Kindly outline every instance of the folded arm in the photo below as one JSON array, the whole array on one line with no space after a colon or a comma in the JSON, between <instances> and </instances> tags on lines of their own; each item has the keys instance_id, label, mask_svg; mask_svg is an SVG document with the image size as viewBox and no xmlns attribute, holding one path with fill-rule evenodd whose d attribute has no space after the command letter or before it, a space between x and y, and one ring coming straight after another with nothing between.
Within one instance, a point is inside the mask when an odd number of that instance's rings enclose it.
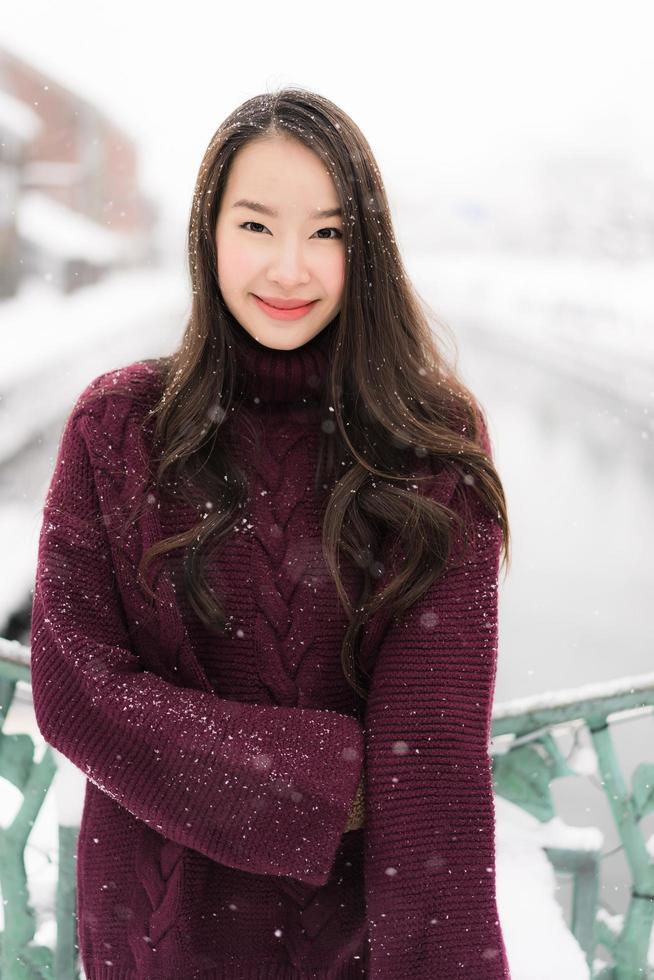
<instances>
[{"instance_id":1,"label":"folded arm","mask_svg":"<svg viewBox=\"0 0 654 980\"><path fill-rule=\"evenodd\" d=\"M93 783L137 817L169 839L199 851L217 862L245 871L291 876L309 884L321 885L327 882L362 771L363 731L358 720L332 711L233 702L201 690L178 686L145 669L131 646L123 607L116 588L109 544L78 412L72 413L64 430L44 510L40 534L31 626L31 665L33 700L38 726L46 741L72 761Z\"/></svg>"}]
</instances>

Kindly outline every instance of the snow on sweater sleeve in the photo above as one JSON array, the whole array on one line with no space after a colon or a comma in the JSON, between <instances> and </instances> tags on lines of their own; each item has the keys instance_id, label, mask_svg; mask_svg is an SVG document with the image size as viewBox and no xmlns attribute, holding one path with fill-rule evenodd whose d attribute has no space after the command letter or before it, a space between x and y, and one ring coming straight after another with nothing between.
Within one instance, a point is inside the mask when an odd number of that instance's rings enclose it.
<instances>
[{"instance_id":1,"label":"snow on sweater sleeve","mask_svg":"<svg viewBox=\"0 0 654 980\"><path fill-rule=\"evenodd\" d=\"M496 904L494 803L490 754L491 715L496 672L498 632L498 572L502 530L483 509L471 488L466 488L474 544L461 568L450 562L445 573L399 620L390 625L378 648L371 684L366 721L366 756L367 778L365 872L369 931L371 980L433 980L434 976L470 980L508 980L510 973ZM482 441L489 453L488 435L483 429Z\"/></svg>"},{"instance_id":2,"label":"snow on sweater sleeve","mask_svg":"<svg viewBox=\"0 0 654 980\"><path fill-rule=\"evenodd\" d=\"M347 822L363 766L363 730L359 721L335 711L233 702L206 691L174 685L144 667L131 647L123 606L116 588L109 544L96 490L93 469L80 423L83 410L73 410L65 426L44 508L39 540L31 629L31 680L36 720L44 739L74 763L92 782L138 818L170 840L196 850L224 865L258 874L284 875L315 886L326 884Z\"/></svg>"}]
</instances>

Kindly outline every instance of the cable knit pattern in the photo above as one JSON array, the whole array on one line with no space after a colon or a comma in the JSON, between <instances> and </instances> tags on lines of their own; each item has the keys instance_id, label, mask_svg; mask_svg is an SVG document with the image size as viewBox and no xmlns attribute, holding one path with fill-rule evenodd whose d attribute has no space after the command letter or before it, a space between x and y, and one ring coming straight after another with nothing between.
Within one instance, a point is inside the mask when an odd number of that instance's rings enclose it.
<instances>
[{"instance_id":1,"label":"cable knit pattern","mask_svg":"<svg viewBox=\"0 0 654 980\"><path fill-rule=\"evenodd\" d=\"M87 787L77 852L78 928L83 967L89 980L226 980L230 978L429 980L437 976L492 980L509 976L494 898L494 816L488 744L496 661L498 531L472 499L474 549L466 562L451 569L400 622L390 623L382 609L366 627L362 652L373 673L369 705L364 707L343 676L339 654L347 622L325 564L313 485L321 425L320 399L329 363L331 327L296 351L269 351L241 330L236 340L245 400L239 417L226 435L248 478L249 508L224 549L207 563L208 582L225 603L228 629L219 639L195 617L178 582L179 551L153 559L156 601L144 595L136 580L139 559L150 544L197 524L198 512L161 502L147 475L153 435L144 415L160 393L161 379L146 361L100 375L82 392L65 425L43 512L32 615L32 686L37 721L44 737L87 775ZM442 503L456 506L457 473L450 469L435 474L426 490ZM349 810L366 765L366 827L345 834ZM349 596L357 598L361 571L345 562L342 571ZM134 505L145 496L148 505L133 524L125 525Z\"/></svg>"},{"instance_id":2,"label":"cable knit pattern","mask_svg":"<svg viewBox=\"0 0 654 980\"><path fill-rule=\"evenodd\" d=\"M301 444L306 437L302 427L296 427L294 431L284 427L272 435L271 442L263 441L257 468L257 485L260 495L254 532L255 542L253 552L253 586L256 609L254 639L259 675L276 702L290 706L298 704L298 686L295 679L301 659L311 650L311 643L302 648L300 640L306 633L302 603L309 554L296 554L294 528L302 529L301 507L306 488L294 480L295 468L289 464L291 456L301 454Z\"/></svg>"}]
</instances>

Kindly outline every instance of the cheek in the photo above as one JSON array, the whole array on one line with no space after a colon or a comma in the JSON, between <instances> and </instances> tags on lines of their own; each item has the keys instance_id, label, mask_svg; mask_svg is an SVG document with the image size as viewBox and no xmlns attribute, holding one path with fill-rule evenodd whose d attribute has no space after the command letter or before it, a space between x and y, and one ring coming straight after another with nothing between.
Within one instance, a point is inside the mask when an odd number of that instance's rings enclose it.
<instances>
[{"instance_id":1,"label":"cheek","mask_svg":"<svg viewBox=\"0 0 654 980\"><path fill-rule=\"evenodd\" d=\"M254 270L252 259L247 250L240 248L238 243L223 241L221 249L219 240L217 250L217 268L219 281L224 288L229 288L230 284L238 284L249 277Z\"/></svg>"},{"instance_id":2,"label":"cheek","mask_svg":"<svg viewBox=\"0 0 654 980\"><path fill-rule=\"evenodd\" d=\"M331 294L340 296L344 287L345 275L345 258L344 254L339 254L330 264L325 274L324 281Z\"/></svg>"}]
</instances>

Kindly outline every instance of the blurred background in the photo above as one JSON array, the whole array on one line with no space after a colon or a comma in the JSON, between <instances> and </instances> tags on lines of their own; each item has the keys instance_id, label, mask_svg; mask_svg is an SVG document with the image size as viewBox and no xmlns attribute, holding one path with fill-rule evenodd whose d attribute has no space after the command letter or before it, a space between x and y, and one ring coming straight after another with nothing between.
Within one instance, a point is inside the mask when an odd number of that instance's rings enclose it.
<instances>
[{"instance_id":1,"label":"blurred background","mask_svg":"<svg viewBox=\"0 0 654 980\"><path fill-rule=\"evenodd\" d=\"M513 536L513 567L500 586L500 651L495 703L648 673L652 662L654 407L654 73L647 3L516 2L383 5L332 3L320 13L300 3L213 6L192 0L178 5L22 1L4 8L0 39L0 529L6 557L0 568L0 635L26 643L42 503L65 417L82 388L98 373L171 350L181 333L191 300L184 243L194 182L205 148L222 119L244 99L286 83L311 87L340 105L359 125L373 148L386 185L400 248L419 293L456 336L460 372L487 410L496 463L505 485ZM598 776L591 771L587 779L561 778L552 784L558 816L572 826L602 828L602 903L613 913L625 912L631 880ZM654 754L652 715L643 711L613 732L625 777ZM27 694L11 716L16 732L32 725ZM511 934L508 870L500 894L508 941ZM569 913L570 891L561 875L556 898Z\"/></svg>"}]
</instances>

